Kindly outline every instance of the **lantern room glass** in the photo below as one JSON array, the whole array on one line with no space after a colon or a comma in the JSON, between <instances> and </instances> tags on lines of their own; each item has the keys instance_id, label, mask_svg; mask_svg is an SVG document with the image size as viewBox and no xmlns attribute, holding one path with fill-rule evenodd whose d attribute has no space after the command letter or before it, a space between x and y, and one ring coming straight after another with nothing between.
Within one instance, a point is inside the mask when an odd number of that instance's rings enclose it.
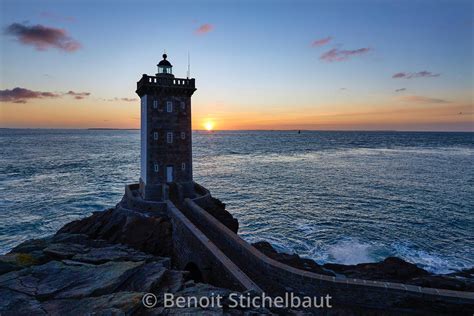
<instances>
[{"instance_id":1,"label":"lantern room glass","mask_svg":"<svg viewBox=\"0 0 474 316\"><path fill-rule=\"evenodd\" d=\"M166 66L158 66L158 74L172 74L172 67Z\"/></svg>"}]
</instances>

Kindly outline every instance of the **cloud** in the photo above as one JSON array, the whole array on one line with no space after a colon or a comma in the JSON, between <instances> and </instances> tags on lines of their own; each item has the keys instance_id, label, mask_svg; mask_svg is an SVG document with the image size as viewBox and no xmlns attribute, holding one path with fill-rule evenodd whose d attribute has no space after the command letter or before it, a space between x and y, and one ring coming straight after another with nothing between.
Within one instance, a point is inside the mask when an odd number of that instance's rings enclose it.
<instances>
[{"instance_id":1,"label":"cloud","mask_svg":"<svg viewBox=\"0 0 474 316\"><path fill-rule=\"evenodd\" d=\"M367 53L372 49L368 48L361 48L353 50L340 50L336 48L335 48L323 53L320 57L320 59L325 61L328 62L337 62L346 60L353 56L362 55Z\"/></svg>"},{"instance_id":2,"label":"cloud","mask_svg":"<svg viewBox=\"0 0 474 316\"><path fill-rule=\"evenodd\" d=\"M197 35L202 35L211 32L213 29L214 31L214 25L207 23L200 26L196 29L194 33Z\"/></svg>"},{"instance_id":3,"label":"cloud","mask_svg":"<svg viewBox=\"0 0 474 316\"><path fill-rule=\"evenodd\" d=\"M428 104L433 103L440 104L445 103L449 103L451 102L443 99L442 99L421 96L411 95L411 96L407 96L399 97L399 100L404 102L417 103L424 103Z\"/></svg>"},{"instance_id":4,"label":"cloud","mask_svg":"<svg viewBox=\"0 0 474 316\"><path fill-rule=\"evenodd\" d=\"M120 101L131 102L135 102L139 100L136 98L126 98L128 97L119 98L115 97L115 98L105 100L108 101Z\"/></svg>"},{"instance_id":5,"label":"cloud","mask_svg":"<svg viewBox=\"0 0 474 316\"><path fill-rule=\"evenodd\" d=\"M51 47L68 52L72 52L81 48L81 44L69 36L65 30L44 26L39 24L31 26L18 23L14 23L6 27L4 34L15 36L17 40L26 45L34 46L37 50L42 51L46 50Z\"/></svg>"},{"instance_id":6,"label":"cloud","mask_svg":"<svg viewBox=\"0 0 474 316\"><path fill-rule=\"evenodd\" d=\"M120 100L128 102L134 102L139 100L136 98L121 98Z\"/></svg>"},{"instance_id":7,"label":"cloud","mask_svg":"<svg viewBox=\"0 0 474 316\"><path fill-rule=\"evenodd\" d=\"M313 41L311 45L313 47L318 47L323 46L329 43L332 39L332 37L328 36L328 37L316 40Z\"/></svg>"},{"instance_id":8,"label":"cloud","mask_svg":"<svg viewBox=\"0 0 474 316\"><path fill-rule=\"evenodd\" d=\"M71 96L75 98L73 99L79 100L83 99L91 94L88 92L78 92L70 91L62 93L58 93L38 91L34 91L24 88L16 87L16 88L9 90L10 89L0 90L0 102L26 103L28 100L35 99L55 98L59 98L63 96Z\"/></svg>"},{"instance_id":9,"label":"cloud","mask_svg":"<svg viewBox=\"0 0 474 316\"><path fill-rule=\"evenodd\" d=\"M55 93L50 92L34 91L24 88L16 87L16 88L9 90L10 89L0 90L0 102L26 103L30 99L54 98L61 96Z\"/></svg>"},{"instance_id":10,"label":"cloud","mask_svg":"<svg viewBox=\"0 0 474 316\"><path fill-rule=\"evenodd\" d=\"M50 12L45 11L40 13L40 16L43 18L60 22L64 21L69 22L75 22L76 20L74 17L70 16L64 16L60 15Z\"/></svg>"},{"instance_id":11,"label":"cloud","mask_svg":"<svg viewBox=\"0 0 474 316\"><path fill-rule=\"evenodd\" d=\"M91 94L88 92L79 92L69 91L66 93L63 94L66 95L72 96L76 99L79 100L89 96Z\"/></svg>"},{"instance_id":12,"label":"cloud","mask_svg":"<svg viewBox=\"0 0 474 316\"><path fill-rule=\"evenodd\" d=\"M395 92L400 92L408 90L405 88L399 88L401 89L396 89Z\"/></svg>"},{"instance_id":13,"label":"cloud","mask_svg":"<svg viewBox=\"0 0 474 316\"><path fill-rule=\"evenodd\" d=\"M419 71L421 72L409 73L404 72L394 73L396 74L392 75L392 78L399 79L410 79L414 78L431 77L438 77L442 74L435 74L431 72L427 71Z\"/></svg>"}]
</instances>

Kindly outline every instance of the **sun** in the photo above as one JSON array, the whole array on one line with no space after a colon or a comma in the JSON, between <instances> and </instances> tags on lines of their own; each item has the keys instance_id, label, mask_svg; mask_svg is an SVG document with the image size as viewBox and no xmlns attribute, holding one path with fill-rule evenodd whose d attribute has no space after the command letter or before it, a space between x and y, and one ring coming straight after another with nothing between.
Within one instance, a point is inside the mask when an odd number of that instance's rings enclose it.
<instances>
[{"instance_id":1,"label":"sun","mask_svg":"<svg viewBox=\"0 0 474 316\"><path fill-rule=\"evenodd\" d=\"M208 131L212 131L214 127L214 122L210 121L206 121L204 124L205 129Z\"/></svg>"}]
</instances>

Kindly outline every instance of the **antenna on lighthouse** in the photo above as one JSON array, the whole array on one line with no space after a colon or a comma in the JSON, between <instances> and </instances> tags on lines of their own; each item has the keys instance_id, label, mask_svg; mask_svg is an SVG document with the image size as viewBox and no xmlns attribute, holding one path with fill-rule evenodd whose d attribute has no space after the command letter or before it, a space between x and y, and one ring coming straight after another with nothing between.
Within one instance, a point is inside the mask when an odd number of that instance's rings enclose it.
<instances>
[{"instance_id":1,"label":"antenna on lighthouse","mask_svg":"<svg viewBox=\"0 0 474 316\"><path fill-rule=\"evenodd\" d=\"M190 77L190 54L188 50L188 66L187 75L187 79L191 78Z\"/></svg>"}]
</instances>

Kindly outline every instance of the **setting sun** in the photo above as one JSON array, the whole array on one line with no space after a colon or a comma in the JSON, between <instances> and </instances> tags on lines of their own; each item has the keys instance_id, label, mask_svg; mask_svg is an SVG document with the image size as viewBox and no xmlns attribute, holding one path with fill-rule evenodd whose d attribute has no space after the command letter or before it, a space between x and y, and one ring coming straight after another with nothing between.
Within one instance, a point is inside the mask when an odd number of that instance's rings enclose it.
<instances>
[{"instance_id":1,"label":"setting sun","mask_svg":"<svg viewBox=\"0 0 474 316\"><path fill-rule=\"evenodd\" d=\"M205 129L208 131L209 131L213 130L214 126L214 122L210 121L206 121L204 124Z\"/></svg>"}]
</instances>

